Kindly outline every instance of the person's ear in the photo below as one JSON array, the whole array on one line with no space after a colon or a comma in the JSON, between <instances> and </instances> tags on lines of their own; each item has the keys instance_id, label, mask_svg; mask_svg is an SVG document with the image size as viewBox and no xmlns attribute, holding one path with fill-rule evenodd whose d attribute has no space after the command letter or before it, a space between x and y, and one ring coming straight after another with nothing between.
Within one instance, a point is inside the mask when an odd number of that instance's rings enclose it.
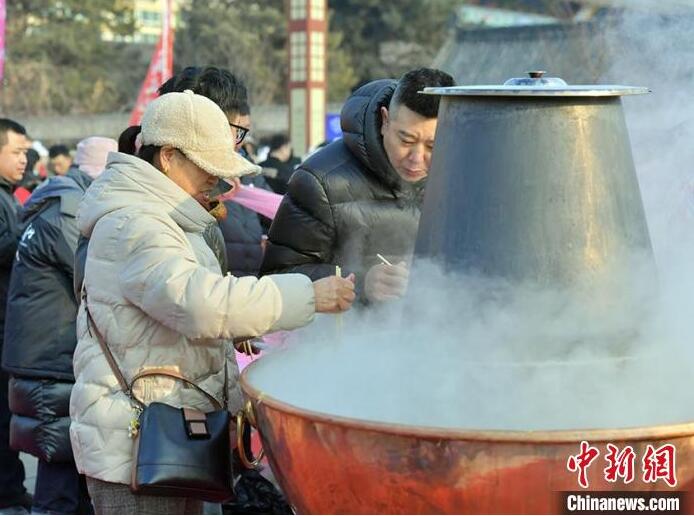
<instances>
[{"instance_id":1,"label":"person's ear","mask_svg":"<svg viewBox=\"0 0 694 516\"><path fill-rule=\"evenodd\" d=\"M161 147L159 154L159 159L161 167L161 171L166 175L168 175L172 166L172 163L175 158L176 153L176 149L171 146L166 145Z\"/></svg>"},{"instance_id":2,"label":"person's ear","mask_svg":"<svg viewBox=\"0 0 694 516\"><path fill-rule=\"evenodd\" d=\"M380 111L382 120L381 127L381 135L385 137L385 131L389 122L389 114L388 110L385 106L381 106Z\"/></svg>"}]
</instances>

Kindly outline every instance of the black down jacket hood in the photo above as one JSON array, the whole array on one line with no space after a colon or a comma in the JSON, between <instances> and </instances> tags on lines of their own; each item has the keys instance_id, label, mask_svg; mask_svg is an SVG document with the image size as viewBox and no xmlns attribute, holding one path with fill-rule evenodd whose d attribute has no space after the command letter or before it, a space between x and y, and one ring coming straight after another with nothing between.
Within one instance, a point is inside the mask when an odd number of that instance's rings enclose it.
<instances>
[{"instance_id":1,"label":"black down jacket hood","mask_svg":"<svg viewBox=\"0 0 694 516\"><path fill-rule=\"evenodd\" d=\"M421 204L421 198L423 194L424 180L414 184L402 181L390 163L384 148L381 133L382 118L380 110L383 106L387 107L397 85L397 81L386 79L371 82L356 90L346 102L341 112L341 125L344 143L351 153L364 165L365 169L386 187L394 191L398 199L413 199Z\"/></svg>"}]
</instances>

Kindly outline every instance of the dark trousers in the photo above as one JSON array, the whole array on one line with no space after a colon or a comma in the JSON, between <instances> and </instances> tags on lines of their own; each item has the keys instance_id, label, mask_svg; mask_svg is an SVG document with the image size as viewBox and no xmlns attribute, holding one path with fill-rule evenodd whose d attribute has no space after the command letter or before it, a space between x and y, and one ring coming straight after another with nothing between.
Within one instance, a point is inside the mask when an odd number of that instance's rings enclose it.
<instances>
[{"instance_id":1,"label":"dark trousers","mask_svg":"<svg viewBox=\"0 0 694 516\"><path fill-rule=\"evenodd\" d=\"M8 404L8 391L9 375L0 370L0 508L20 505L24 500L26 491L23 484L25 479L24 467L19 458L19 454L9 448L9 428L11 415Z\"/></svg>"},{"instance_id":2,"label":"dark trousers","mask_svg":"<svg viewBox=\"0 0 694 516\"><path fill-rule=\"evenodd\" d=\"M33 499L32 512L43 514L93 514L93 512L84 476L78 474L74 462L66 463L48 463L39 459L38 463L35 492Z\"/></svg>"}]
</instances>

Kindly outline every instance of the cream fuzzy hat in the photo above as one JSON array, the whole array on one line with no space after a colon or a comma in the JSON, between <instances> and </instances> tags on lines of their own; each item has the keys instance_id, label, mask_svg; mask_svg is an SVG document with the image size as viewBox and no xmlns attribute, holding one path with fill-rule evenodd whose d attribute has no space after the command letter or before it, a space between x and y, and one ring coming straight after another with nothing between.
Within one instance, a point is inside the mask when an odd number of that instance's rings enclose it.
<instances>
[{"instance_id":1,"label":"cream fuzzy hat","mask_svg":"<svg viewBox=\"0 0 694 516\"><path fill-rule=\"evenodd\" d=\"M141 122L141 134L142 144L160 146L169 145L178 149L191 161L210 174L225 179L260 173L261 169L244 158L234 150L235 144L226 115L214 102L203 96L195 94L189 89L181 93L177 92L162 95L148 104Z\"/></svg>"}]
</instances>

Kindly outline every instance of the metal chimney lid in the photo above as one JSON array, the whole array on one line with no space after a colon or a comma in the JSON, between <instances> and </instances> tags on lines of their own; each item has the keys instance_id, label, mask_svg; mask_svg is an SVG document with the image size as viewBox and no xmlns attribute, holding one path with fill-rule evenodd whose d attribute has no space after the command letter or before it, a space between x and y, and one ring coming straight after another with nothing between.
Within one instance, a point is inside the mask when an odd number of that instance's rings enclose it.
<instances>
[{"instance_id":1,"label":"metal chimney lid","mask_svg":"<svg viewBox=\"0 0 694 516\"><path fill-rule=\"evenodd\" d=\"M428 87L419 93L434 95L453 96L478 96L533 97L537 96L546 97L597 97L635 95L650 93L650 89L643 87L616 85L568 85L564 80L554 77L544 77L545 71L529 71L529 77L508 79L503 85L486 85L443 87Z\"/></svg>"}]
</instances>

